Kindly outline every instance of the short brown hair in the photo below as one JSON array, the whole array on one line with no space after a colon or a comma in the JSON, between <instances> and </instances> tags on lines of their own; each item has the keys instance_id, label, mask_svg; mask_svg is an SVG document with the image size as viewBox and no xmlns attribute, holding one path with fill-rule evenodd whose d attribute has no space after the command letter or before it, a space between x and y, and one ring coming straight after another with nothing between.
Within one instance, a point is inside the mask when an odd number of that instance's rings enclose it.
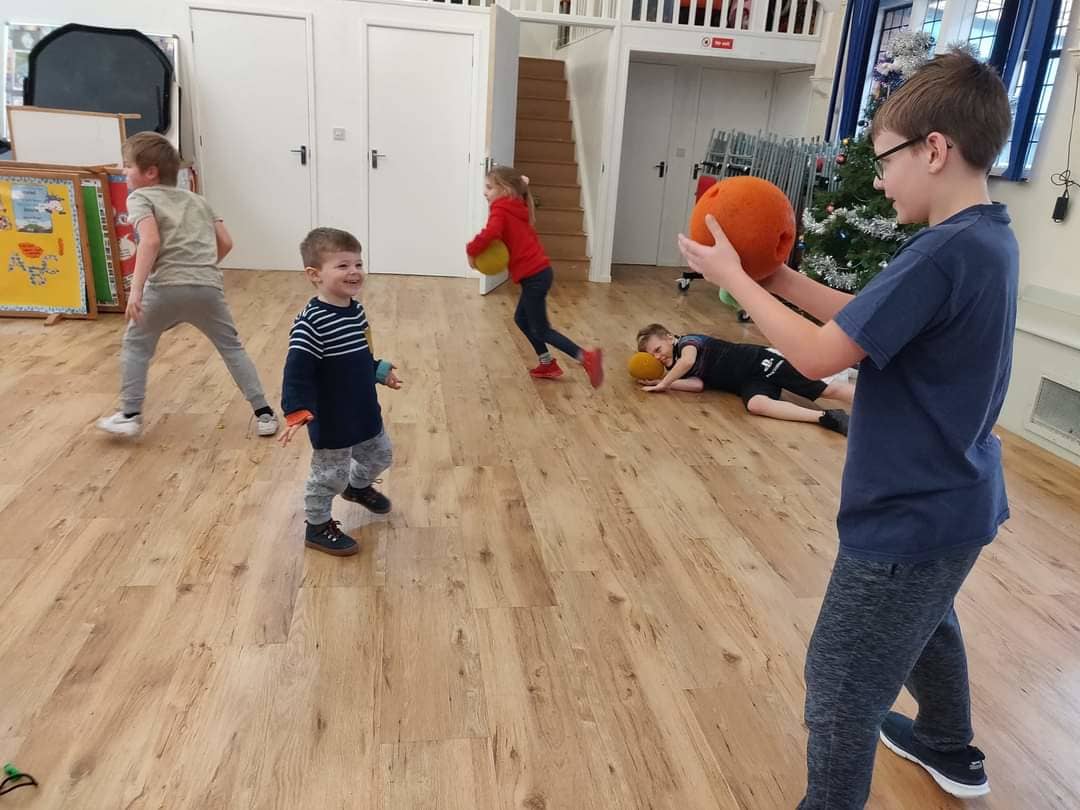
<instances>
[{"instance_id":1,"label":"short brown hair","mask_svg":"<svg viewBox=\"0 0 1080 810\"><path fill-rule=\"evenodd\" d=\"M325 227L320 227L309 232L300 245L300 251L305 267L320 267L326 254L334 252L351 252L361 254L361 243L350 233L340 229Z\"/></svg>"},{"instance_id":2,"label":"short brown hair","mask_svg":"<svg viewBox=\"0 0 1080 810\"><path fill-rule=\"evenodd\" d=\"M126 139L122 151L124 159L138 167L140 171L145 171L152 167L158 168L158 180L161 185L176 186L180 163L180 155L176 148L162 134L147 131L138 133Z\"/></svg>"},{"instance_id":3,"label":"short brown hair","mask_svg":"<svg viewBox=\"0 0 1080 810\"><path fill-rule=\"evenodd\" d=\"M644 351L646 344L651 337L659 337L663 338L672 336L672 333L665 327L658 323L653 323L639 330L637 334L637 345L638 351Z\"/></svg>"},{"instance_id":4,"label":"short brown hair","mask_svg":"<svg viewBox=\"0 0 1080 810\"><path fill-rule=\"evenodd\" d=\"M964 160L974 167L988 171L993 167L1011 132L1012 118L1008 94L996 70L962 49L954 49L948 53L937 56L920 67L878 110L872 119L871 140L887 129L907 139L923 137L938 131L952 140Z\"/></svg>"}]
</instances>

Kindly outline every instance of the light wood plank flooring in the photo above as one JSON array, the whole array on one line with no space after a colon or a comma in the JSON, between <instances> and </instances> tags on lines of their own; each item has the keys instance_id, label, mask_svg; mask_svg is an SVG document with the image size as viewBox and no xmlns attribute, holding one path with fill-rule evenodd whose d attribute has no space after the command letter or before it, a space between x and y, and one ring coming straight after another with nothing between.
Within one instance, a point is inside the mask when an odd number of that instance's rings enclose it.
<instances>
[{"instance_id":1,"label":"light wood plank flooring","mask_svg":"<svg viewBox=\"0 0 1080 810\"><path fill-rule=\"evenodd\" d=\"M42 783L0 799L5 809L306 808L593 810L772 810L795 807L804 786L803 659L837 544L834 525L845 439L819 428L749 417L735 398L717 394L648 396L622 373L636 328L650 321L737 338L755 338L701 281L680 296L670 272L622 269L613 285L556 284L551 320L580 341L600 340L608 349L609 384L594 392L576 367L560 382L529 380L530 350L513 325L514 287L479 298L474 281L375 276L365 292L377 352L398 362L406 389L380 393L397 458L384 483L396 510L383 520L341 501L335 514L364 544L359 556L341 560L303 549L301 496L310 450L303 437L287 449L253 435L247 407L209 343L187 326L164 338L152 369L145 436L137 445L108 439L92 423L115 406L122 318L107 315L94 322L0 321L0 600L0 761L12 760ZM981 560L958 602L969 648L978 745L987 752L993 794L966 807L1011 810L1080 807L1080 564L1080 471L1017 438L1005 436L1012 519ZM300 274L228 273L228 294L242 334L276 405L289 324L311 291ZM881 750L869 807L878 810L955 808L918 769Z\"/></svg>"}]
</instances>

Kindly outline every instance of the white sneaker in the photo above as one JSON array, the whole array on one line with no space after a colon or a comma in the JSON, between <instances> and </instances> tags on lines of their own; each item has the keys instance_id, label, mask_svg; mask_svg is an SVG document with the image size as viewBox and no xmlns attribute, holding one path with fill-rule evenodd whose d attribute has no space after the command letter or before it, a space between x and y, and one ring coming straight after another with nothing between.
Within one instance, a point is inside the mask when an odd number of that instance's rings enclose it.
<instances>
[{"instance_id":1,"label":"white sneaker","mask_svg":"<svg viewBox=\"0 0 1080 810\"><path fill-rule=\"evenodd\" d=\"M272 413L258 416L257 421L257 432L259 436L266 437L274 436L278 432L279 424L276 416Z\"/></svg>"},{"instance_id":2,"label":"white sneaker","mask_svg":"<svg viewBox=\"0 0 1080 810\"><path fill-rule=\"evenodd\" d=\"M98 428L111 434L134 438L140 436L142 429L142 418L141 413L131 417L126 417L123 412L118 412L110 416L99 419L96 424Z\"/></svg>"}]
</instances>

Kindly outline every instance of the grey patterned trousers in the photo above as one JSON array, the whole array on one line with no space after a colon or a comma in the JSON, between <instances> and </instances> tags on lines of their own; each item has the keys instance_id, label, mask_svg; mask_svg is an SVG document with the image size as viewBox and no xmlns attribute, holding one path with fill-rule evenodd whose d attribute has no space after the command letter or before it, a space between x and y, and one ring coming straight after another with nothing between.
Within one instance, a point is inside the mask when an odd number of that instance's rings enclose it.
<instances>
[{"instance_id":1,"label":"grey patterned trousers","mask_svg":"<svg viewBox=\"0 0 1080 810\"><path fill-rule=\"evenodd\" d=\"M376 437L353 446L339 449L315 449L312 454L310 475L305 487L305 510L307 522L315 526L331 520L333 498L345 491L347 484L359 489L370 486L378 476L391 466L393 458L392 445L384 429Z\"/></svg>"}]
</instances>

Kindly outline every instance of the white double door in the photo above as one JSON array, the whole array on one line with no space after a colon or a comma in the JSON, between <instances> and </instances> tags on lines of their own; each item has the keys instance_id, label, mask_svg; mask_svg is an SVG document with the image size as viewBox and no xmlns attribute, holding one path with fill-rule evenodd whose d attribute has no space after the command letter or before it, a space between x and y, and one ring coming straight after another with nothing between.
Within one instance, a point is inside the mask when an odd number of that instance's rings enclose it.
<instances>
[{"instance_id":1,"label":"white double door","mask_svg":"<svg viewBox=\"0 0 1080 810\"><path fill-rule=\"evenodd\" d=\"M677 233L685 228L697 189L692 166L703 159L713 129L737 129L752 133L767 128L774 75L770 72L754 72L633 62L630 66L620 171L613 257L613 263L676 266L683 264L675 243Z\"/></svg>"}]
</instances>

